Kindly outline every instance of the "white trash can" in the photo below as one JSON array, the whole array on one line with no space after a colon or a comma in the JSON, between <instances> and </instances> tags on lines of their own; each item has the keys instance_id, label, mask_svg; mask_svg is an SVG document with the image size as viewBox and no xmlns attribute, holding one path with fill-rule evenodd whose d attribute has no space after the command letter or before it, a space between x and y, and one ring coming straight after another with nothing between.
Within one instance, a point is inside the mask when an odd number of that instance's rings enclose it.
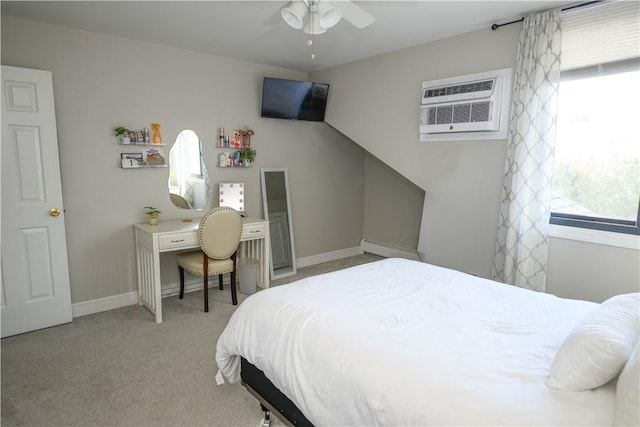
<instances>
[{"instance_id":1,"label":"white trash can","mask_svg":"<svg viewBox=\"0 0 640 427\"><path fill-rule=\"evenodd\" d=\"M239 291L244 294L250 295L256 292L256 288L258 267L258 260L254 258L239 258L238 263L238 269Z\"/></svg>"}]
</instances>

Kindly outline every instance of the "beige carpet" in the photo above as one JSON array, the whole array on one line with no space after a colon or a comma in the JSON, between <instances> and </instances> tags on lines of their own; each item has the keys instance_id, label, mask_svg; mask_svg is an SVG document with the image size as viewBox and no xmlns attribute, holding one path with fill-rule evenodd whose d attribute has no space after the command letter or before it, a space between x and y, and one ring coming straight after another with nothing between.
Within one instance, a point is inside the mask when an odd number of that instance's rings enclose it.
<instances>
[{"instance_id":1,"label":"beige carpet","mask_svg":"<svg viewBox=\"0 0 640 427\"><path fill-rule=\"evenodd\" d=\"M216 385L215 344L235 308L232 303L228 287L223 291L210 288L210 313L203 313L202 291L187 294L182 301L173 296L163 300L163 323L158 325L148 310L137 305L77 318L72 323L3 339L1 343L1 426L258 426L262 417L259 403L239 384ZM274 287L300 278L376 260L381 258L367 254L300 269L299 275L274 282ZM239 293L239 303L247 297Z\"/></svg>"}]
</instances>

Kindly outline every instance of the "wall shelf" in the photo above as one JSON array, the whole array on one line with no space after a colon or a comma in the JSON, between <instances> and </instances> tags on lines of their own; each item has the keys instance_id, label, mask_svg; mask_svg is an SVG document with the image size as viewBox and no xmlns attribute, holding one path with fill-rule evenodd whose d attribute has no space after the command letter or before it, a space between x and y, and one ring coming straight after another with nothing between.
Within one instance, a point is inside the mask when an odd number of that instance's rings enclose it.
<instances>
[{"instance_id":1,"label":"wall shelf","mask_svg":"<svg viewBox=\"0 0 640 427\"><path fill-rule=\"evenodd\" d=\"M160 168L167 168L167 163L164 154L164 148L167 144L140 143L140 142L123 143L118 139L118 144L121 148L120 158L121 156L120 164L121 168L126 169ZM131 152L123 152L124 147L130 147Z\"/></svg>"},{"instance_id":2,"label":"wall shelf","mask_svg":"<svg viewBox=\"0 0 640 427\"><path fill-rule=\"evenodd\" d=\"M144 143L136 143L138 142L130 143L123 143L119 141L118 144L118 145L127 146L139 146L158 147L162 147L166 146L166 144L162 144Z\"/></svg>"},{"instance_id":3,"label":"wall shelf","mask_svg":"<svg viewBox=\"0 0 640 427\"><path fill-rule=\"evenodd\" d=\"M250 162L248 166L244 164L240 165L236 163L240 158L240 153L243 149L247 149L252 147L229 147L217 145L215 149L219 150L216 161L216 167L221 168L237 168L241 169L246 168L251 168L254 162Z\"/></svg>"},{"instance_id":4,"label":"wall shelf","mask_svg":"<svg viewBox=\"0 0 640 427\"><path fill-rule=\"evenodd\" d=\"M122 165L121 168L124 169L135 169L154 168L167 168L167 165L154 165L142 164L144 165L130 166L126 166Z\"/></svg>"}]
</instances>

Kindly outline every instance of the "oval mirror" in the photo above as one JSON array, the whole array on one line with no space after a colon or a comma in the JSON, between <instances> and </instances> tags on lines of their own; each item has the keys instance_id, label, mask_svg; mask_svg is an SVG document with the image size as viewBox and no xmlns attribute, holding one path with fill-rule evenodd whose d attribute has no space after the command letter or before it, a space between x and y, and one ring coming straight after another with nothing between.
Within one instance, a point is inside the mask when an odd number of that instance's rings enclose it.
<instances>
[{"instance_id":1,"label":"oval mirror","mask_svg":"<svg viewBox=\"0 0 640 427\"><path fill-rule=\"evenodd\" d=\"M175 206L183 209L202 210L208 205L209 197L209 176L202 155L202 149L200 140L194 131L186 129L179 133L169 153L169 173L168 186L170 199Z\"/></svg>"}]
</instances>

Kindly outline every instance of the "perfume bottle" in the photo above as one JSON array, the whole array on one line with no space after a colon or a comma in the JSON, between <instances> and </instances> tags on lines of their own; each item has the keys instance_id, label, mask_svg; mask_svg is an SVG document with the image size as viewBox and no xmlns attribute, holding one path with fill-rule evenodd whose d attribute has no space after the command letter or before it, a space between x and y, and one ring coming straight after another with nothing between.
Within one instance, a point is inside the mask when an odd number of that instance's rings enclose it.
<instances>
[{"instance_id":1,"label":"perfume bottle","mask_svg":"<svg viewBox=\"0 0 640 427\"><path fill-rule=\"evenodd\" d=\"M160 126L158 123L152 123L151 126L153 130L152 143L157 145L162 144L162 138L159 130Z\"/></svg>"}]
</instances>

